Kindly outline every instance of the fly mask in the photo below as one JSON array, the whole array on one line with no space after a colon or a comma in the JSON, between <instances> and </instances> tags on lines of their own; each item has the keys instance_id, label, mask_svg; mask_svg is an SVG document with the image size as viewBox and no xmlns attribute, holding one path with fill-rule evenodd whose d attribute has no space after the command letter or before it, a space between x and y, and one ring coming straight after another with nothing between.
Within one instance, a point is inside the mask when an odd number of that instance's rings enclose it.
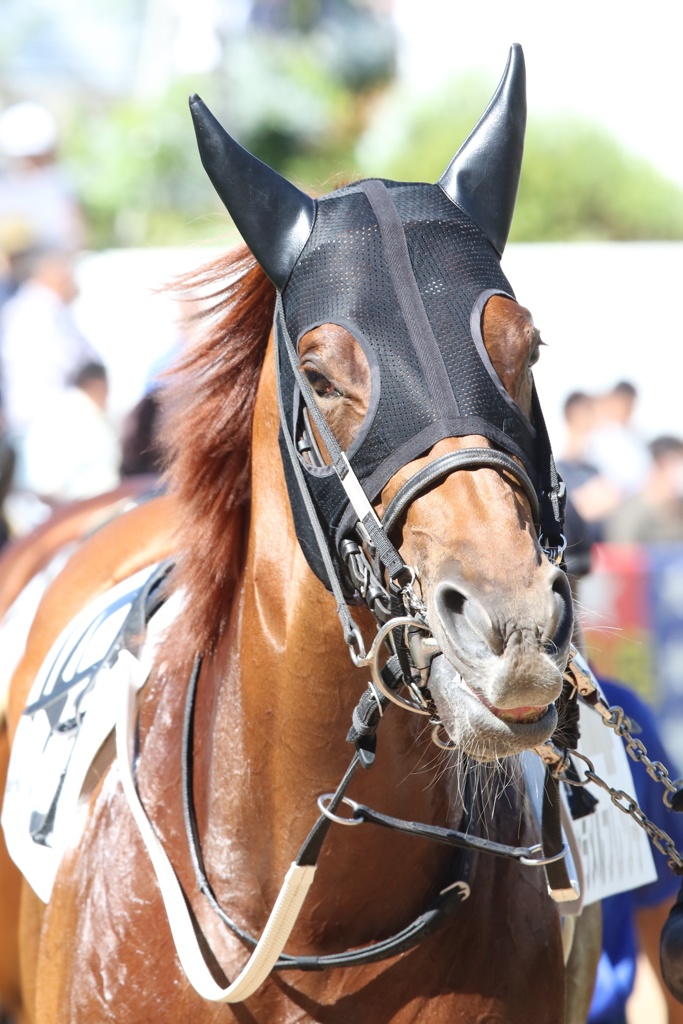
<instances>
[{"instance_id":1,"label":"fly mask","mask_svg":"<svg viewBox=\"0 0 683 1024\"><path fill-rule=\"evenodd\" d=\"M521 166L526 115L524 60L520 46L512 47L503 78L487 110L437 184L404 183L375 179L360 181L314 200L237 145L196 95L190 101L201 157L210 179L255 256L278 290L275 327L281 418L280 444L298 539L313 572L330 588L330 573L341 574L340 546L360 521L390 575L397 579L403 566L369 506L396 472L445 437L484 435L495 449L469 449L473 454L427 473L420 489L459 465L496 464L515 474L529 495L546 544L556 552L561 545L563 486L556 473L545 427L535 395L533 425L507 392L490 361L481 333L482 312L491 295L515 296L499 264L513 214ZM350 331L367 358L372 382L370 402L361 429L346 452L342 452L315 402L310 385L298 366L297 345L306 332L329 322ZM313 421L329 453L329 462L301 454L312 446L309 418Z\"/></svg>"}]
</instances>

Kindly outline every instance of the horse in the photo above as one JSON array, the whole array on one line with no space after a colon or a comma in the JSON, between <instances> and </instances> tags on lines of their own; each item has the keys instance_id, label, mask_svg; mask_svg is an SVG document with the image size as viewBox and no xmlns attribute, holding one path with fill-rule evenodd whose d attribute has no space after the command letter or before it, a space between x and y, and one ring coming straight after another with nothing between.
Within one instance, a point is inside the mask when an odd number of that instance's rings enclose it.
<instances>
[{"instance_id":1,"label":"horse","mask_svg":"<svg viewBox=\"0 0 683 1024\"><path fill-rule=\"evenodd\" d=\"M25 1014L32 1024L163 1021L319 1022L451 1020L552 1024L585 1020L600 943L591 914L580 917L568 968L564 962L560 913L535 853L539 832L517 757L553 735L572 635L571 595L560 564L561 490L550 456L534 464L529 451L547 447L531 371L541 349L540 333L497 269L514 208L524 126L524 67L520 47L514 47L495 98L437 186L363 182L314 202L240 148L195 97L191 105L203 162L247 243L184 284L215 288L206 334L178 363L166 443L171 454L165 514L174 531L174 566L162 586L180 602L131 715L135 755L124 742L93 793L78 832L62 857L47 903L24 887L20 933ZM334 259L354 246L361 249L353 285L386 299L380 315L390 354L334 303L346 287ZM297 905L268 972L242 996L234 990L255 940L290 899ZM28 640L28 656L66 625L59 579ZM172 873L188 927L179 939L167 922L159 855ZM435 269L443 232L451 243L463 231L472 256ZM108 527L81 548L81 568L113 555ZM82 571L69 592L69 613L97 585ZM135 565L166 555L152 528ZM378 429L390 420L397 434L414 418L420 429L400 442ZM186 943L202 962L200 986L188 978ZM356 307L372 322L377 311L364 292ZM151 511L142 508L128 540L145 530ZM467 411L467 397L476 385L487 401ZM299 309L331 298L323 315ZM310 255L323 277L305 281ZM455 366L444 363L460 330ZM292 896L290 873L307 897Z\"/></svg>"}]
</instances>

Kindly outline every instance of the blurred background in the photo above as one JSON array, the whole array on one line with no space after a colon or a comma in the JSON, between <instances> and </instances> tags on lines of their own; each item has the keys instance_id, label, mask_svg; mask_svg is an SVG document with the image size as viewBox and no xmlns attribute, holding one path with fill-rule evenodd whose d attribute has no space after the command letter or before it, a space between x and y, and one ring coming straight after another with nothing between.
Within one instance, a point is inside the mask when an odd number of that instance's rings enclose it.
<instances>
[{"instance_id":1,"label":"blurred background","mask_svg":"<svg viewBox=\"0 0 683 1024\"><path fill-rule=\"evenodd\" d=\"M683 433L678 375L683 328L675 313L683 259L683 168L678 51L683 13L675 0L652 0L647 17L616 2L575 1L570 10L551 14L542 2L490 0L485 8L433 0L134 0L4 0L0 8L0 269L3 341L5 438L21 437L13 487L51 498L27 513L10 495L8 533L19 533L79 489L44 480L58 440L45 452L57 412L51 408L26 442L39 482L21 465L30 406L47 402L49 373L69 380L84 362L104 365L106 393L97 400L117 438L101 439L111 467L86 489L117 479L116 452L131 411L155 388L155 376L186 342L187 326L163 283L227 247L237 236L200 167L187 107L188 94L197 91L244 146L314 194L362 174L435 181L481 114L500 76L511 41L522 42L527 60L529 123L519 198L504 266L521 302L529 306L547 344L535 373L555 451L573 463L587 458L565 415L565 399L578 392L591 400L592 427L604 426L614 385L626 381L634 390L625 425L643 449L657 438ZM667 640L666 658L655 657L652 622L641 608L627 629L607 583L593 593L596 656L655 700L676 687L683 703L683 641ZM652 454L648 449L611 458L639 458L640 476L614 482L608 497L578 502L595 528L593 539L604 541L607 514L643 484ZM683 623L683 587L670 612ZM78 402L72 401L74 430L83 432ZM671 470L676 501L683 500L683 484ZM43 350L25 344L26 334L44 339ZM53 367L51 354L59 344L67 354ZM591 456L590 468L610 472ZM661 664L675 666L665 680Z\"/></svg>"},{"instance_id":2,"label":"blurred background","mask_svg":"<svg viewBox=\"0 0 683 1024\"><path fill-rule=\"evenodd\" d=\"M529 306L547 344L535 373L554 447L567 463L585 463L587 447L565 415L565 400L578 391L593 403L579 432L606 425L610 394L620 381L635 389L625 424L642 449L659 437L683 434L678 376L683 329L675 311L683 260L683 152L679 113L682 96L678 58L683 12L676 0L652 0L647 18L619 3L578 1L560 13L535 0L479 6L426 0L104 0L4 0L0 8L0 282L5 438L19 438L13 487L49 498L28 510L16 495L9 498L7 531L21 534L60 502L118 479L120 450L132 411L154 391L156 375L187 341L188 327L164 283L221 251L238 237L199 165L186 100L196 90L243 145L313 194L362 175L435 181L484 109L500 77L511 41L523 43L527 64L529 122L518 204L503 264L521 302ZM656 657L651 601L625 617L613 588L593 578L589 627L597 659L655 701L675 689L683 711L683 644L667 625L666 658ZM115 438L91 417L110 468L79 487L54 480L45 467L67 443L53 431L56 417L83 436L81 395L71 395L68 409L49 406L49 374L69 381L84 362L104 365L105 393L97 401ZM613 490L577 502L591 523L591 539L605 541L608 514L642 485L652 452L632 449L611 459L639 459L635 481L607 480ZM47 403L49 408L26 441L29 410ZM683 624L683 586L669 613ZM611 469L590 455L601 486ZM27 346L25 335L43 338L43 349ZM61 365L50 355L61 345Z\"/></svg>"},{"instance_id":3,"label":"blurred background","mask_svg":"<svg viewBox=\"0 0 683 1024\"><path fill-rule=\"evenodd\" d=\"M158 471L152 434L158 373L191 338L190 327L164 284L235 242L236 234L200 167L187 106L187 95L197 91L241 143L304 189L319 193L360 175L435 181L478 119L500 78L511 42L523 43L527 65L529 122L518 204L503 264L520 301L531 309L546 344L535 374L553 444L578 512L569 539L591 659L599 671L629 684L656 710L664 739L683 768L683 428L679 382L683 328L677 309L683 265L683 160L680 59L683 16L681 0L651 0L646 7L608 0L552 5L536 0L490 0L484 5L437 0L190 0L2 0L0 7L0 362L2 366L0 470L4 539L14 540L68 502L105 492L126 476ZM81 463L66 462L63 453L77 449Z\"/></svg>"}]
</instances>

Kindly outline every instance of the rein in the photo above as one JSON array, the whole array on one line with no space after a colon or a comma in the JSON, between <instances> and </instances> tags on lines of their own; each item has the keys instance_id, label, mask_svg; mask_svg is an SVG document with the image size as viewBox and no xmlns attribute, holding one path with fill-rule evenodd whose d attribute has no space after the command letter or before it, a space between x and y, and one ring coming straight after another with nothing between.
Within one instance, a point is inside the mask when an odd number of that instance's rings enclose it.
<instances>
[{"instance_id":1,"label":"rein","mask_svg":"<svg viewBox=\"0 0 683 1024\"><path fill-rule=\"evenodd\" d=\"M468 882L471 866L468 858L458 858L457 867L460 878L442 889L427 909L410 924L391 937L361 948L340 953L317 956L293 956L282 953L272 966L273 970L295 969L309 971L356 966L375 962L395 956L412 948L439 928L461 902L469 897L470 890ZM202 661L197 658L188 687L183 733L183 803L186 834L198 888L203 893L212 909L232 932L250 947L255 948L259 941L239 926L220 906L206 875L196 821L192 791L193 728L196 689ZM350 824L349 820L337 817L335 813L340 803L349 801L344 794L360 763L359 755L355 753L335 793L329 795L329 801L302 846L295 863L301 867L315 868L331 823L335 820ZM474 842L457 844L464 848L477 849ZM466 809L464 818L470 818Z\"/></svg>"},{"instance_id":2,"label":"rein","mask_svg":"<svg viewBox=\"0 0 683 1024\"><path fill-rule=\"evenodd\" d=\"M331 824L355 826L368 822L395 831L448 845L462 851L485 853L515 861L527 867L546 867L565 858L565 847L551 857L539 856L543 846L516 847L496 842L462 831L405 820L383 814L348 798L345 794L362 760L356 751L335 792L321 795L318 804L321 814L304 842L294 863L299 866L315 869ZM393 957L413 947L437 930L458 905L469 897L470 857L458 857L456 865L460 878L441 889L432 903L410 924L391 937L358 949L319 956L293 956L282 953L272 966L273 971L293 969L308 971L357 966ZM197 658L189 681L185 709L182 752L183 804L186 835L198 887L215 913L234 934L252 948L258 946L258 940L239 926L220 906L205 871L192 794L193 732L195 698L202 658ZM336 813L342 803L352 809L352 817L343 817ZM466 797L463 824L466 829L471 817Z\"/></svg>"}]
</instances>

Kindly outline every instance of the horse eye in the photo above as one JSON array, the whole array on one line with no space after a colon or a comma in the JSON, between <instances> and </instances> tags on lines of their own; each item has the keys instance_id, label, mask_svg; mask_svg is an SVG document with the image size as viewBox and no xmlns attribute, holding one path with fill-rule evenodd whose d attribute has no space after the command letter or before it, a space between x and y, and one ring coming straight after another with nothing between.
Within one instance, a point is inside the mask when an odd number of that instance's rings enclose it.
<instances>
[{"instance_id":1,"label":"horse eye","mask_svg":"<svg viewBox=\"0 0 683 1024\"><path fill-rule=\"evenodd\" d=\"M342 393L331 381L318 371L310 367L304 367L303 371L311 386L317 395L323 398L333 398L342 397Z\"/></svg>"}]
</instances>

